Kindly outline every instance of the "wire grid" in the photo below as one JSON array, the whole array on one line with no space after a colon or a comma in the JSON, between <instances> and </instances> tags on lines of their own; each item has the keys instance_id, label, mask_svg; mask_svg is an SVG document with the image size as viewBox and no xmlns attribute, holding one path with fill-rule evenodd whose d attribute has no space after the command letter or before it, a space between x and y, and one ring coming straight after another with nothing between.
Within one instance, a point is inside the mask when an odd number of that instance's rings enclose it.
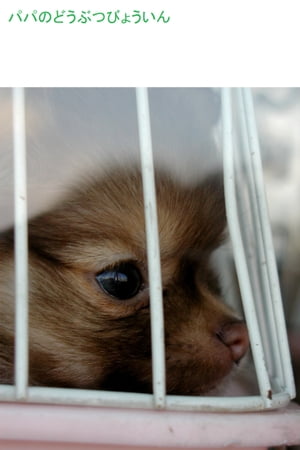
<instances>
[{"instance_id":1,"label":"wire grid","mask_svg":"<svg viewBox=\"0 0 300 450\"><path fill-rule=\"evenodd\" d=\"M147 88L138 88L136 92L145 205L145 215L147 230L147 245L149 265L152 343L153 353L153 394L145 394L54 388L28 387L28 364L27 233L25 141L24 90L19 88L14 90L14 114L16 237L16 358L15 386L0 386L0 398L5 401L19 400L40 403L94 405L119 407L209 411L248 411L276 408L286 405L295 394L291 366L270 230L265 204L259 148L255 127L255 121L250 90L239 90L234 98L238 108L237 121L233 120L232 92L229 88L222 91L222 105L224 148L224 174L226 203L230 233L233 244L234 254L260 390L260 395L241 397L198 397L165 395L165 374L163 312L154 178L154 174ZM246 174L245 192L250 201L250 222L245 221L244 200L241 195L242 190L238 186L241 172ZM241 137L241 151L237 151L234 139L239 133ZM253 226L254 242L244 230L250 230L249 223Z\"/></svg>"}]
</instances>

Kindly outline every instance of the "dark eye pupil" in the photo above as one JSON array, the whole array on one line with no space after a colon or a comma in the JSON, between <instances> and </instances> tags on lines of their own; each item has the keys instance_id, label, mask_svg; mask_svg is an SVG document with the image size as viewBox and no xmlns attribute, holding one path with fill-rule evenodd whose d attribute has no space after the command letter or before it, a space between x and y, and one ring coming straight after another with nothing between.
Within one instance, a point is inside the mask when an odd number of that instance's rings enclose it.
<instances>
[{"instance_id":1,"label":"dark eye pupil","mask_svg":"<svg viewBox=\"0 0 300 450\"><path fill-rule=\"evenodd\" d=\"M121 300L129 299L133 297L137 294L140 289L141 285L141 276L137 268L131 263L123 263L111 269L106 270L96 275L96 280L101 288L108 294Z\"/></svg>"}]
</instances>

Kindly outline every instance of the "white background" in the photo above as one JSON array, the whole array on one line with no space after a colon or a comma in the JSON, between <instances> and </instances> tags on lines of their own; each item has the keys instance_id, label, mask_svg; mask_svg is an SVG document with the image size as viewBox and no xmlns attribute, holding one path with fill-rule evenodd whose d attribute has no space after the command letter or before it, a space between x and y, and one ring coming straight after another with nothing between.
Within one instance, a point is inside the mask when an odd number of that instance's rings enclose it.
<instances>
[{"instance_id":1,"label":"white background","mask_svg":"<svg viewBox=\"0 0 300 450\"><path fill-rule=\"evenodd\" d=\"M187 0L183 2L175 0L91 0L87 1L11 0L0 5L0 27L1 59L0 86L133 86L137 85L160 86L236 86L241 85L262 86L299 85L298 51L299 33L299 2L292 0L279 1L257 0ZM9 16L21 9L30 14L35 9L39 11L73 10L112 11L117 10L129 12L134 9L155 13L163 10L172 18L168 24L157 23L135 24L75 24L36 23L32 20L22 24L15 18L8 23Z\"/></svg>"}]
</instances>

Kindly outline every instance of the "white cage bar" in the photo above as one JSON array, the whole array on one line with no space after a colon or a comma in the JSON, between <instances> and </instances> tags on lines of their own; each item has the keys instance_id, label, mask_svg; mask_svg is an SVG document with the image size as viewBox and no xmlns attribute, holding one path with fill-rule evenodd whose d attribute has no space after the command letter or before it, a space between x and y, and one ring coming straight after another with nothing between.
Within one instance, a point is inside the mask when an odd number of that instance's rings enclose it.
<instances>
[{"instance_id":1,"label":"white cage bar","mask_svg":"<svg viewBox=\"0 0 300 450\"><path fill-rule=\"evenodd\" d=\"M252 95L249 89L238 90L238 100L240 105L244 104L244 116L247 121L248 141L252 143L252 147L250 152L245 151L246 146L243 146L245 155L250 159L249 165L251 169L253 180L250 186L252 189L253 204L257 198L258 210L258 215L255 214L255 209L253 216L257 222L256 227L261 230L261 234L260 243L262 247L260 250L261 258L261 262L258 268L267 273L261 278L264 285L264 292L268 310L272 311L272 314L266 314L270 331L271 339L266 350L272 351L275 374L281 386L286 386L288 392L293 399L295 396L295 390L287 335L277 269L275 255L264 187L262 165L260 155L259 141L256 126ZM268 264L263 264L265 260Z\"/></svg>"},{"instance_id":2,"label":"white cage bar","mask_svg":"<svg viewBox=\"0 0 300 450\"><path fill-rule=\"evenodd\" d=\"M224 156L224 182L226 205L231 205L227 209L227 214L229 230L232 239L232 243L237 274L241 291L243 301L243 305L248 327L252 347L252 351L258 377L258 381L261 395L264 399L266 406L269 407L271 400L269 394L272 390L265 362L265 356L263 350L261 335L255 305L253 287L251 283L244 242L240 225L238 210L238 204L236 186L236 169L234 155L233 113L231 91L228 89L224 89L222 94L224 138L223 146Z\"/></svg>"},{"instance_id":3,"label":"white cage bar","mask_svg":"<svg viewBox=\"0 0 300 450\"><path fill-rule=\"evenodd\" d=\"M15 250L15 375L16 399L21 400L26 399L26 394L28 382L28 255L27 232L27 205L26 158L26 138L25 115L25 101L23 88L15 88L13 91L13 127L14 149L14 194Z\"/></svg>"},{"instance_id":4,"label":"white cage bar","mask_svg":"<svg viewBox=\"0 0 300 450\"><path fill-rule=\"evenodd\" d=\"M200 397L165 395L165 370L162 296L153 162L147 89L139 88L136 92L141 156L147 230L147 245L150 283L151 305L151 320L153 367L153 395L147 394L48 388L28 387L28 374L27 280L26 180L24 112L23 90L14 90L14 132L16 146L20 149L15 152L16 166L22 166L15 176L16 208L21 216L16 216L16 238L22 243L16 244L16 264L24 267L16 278L17 289L16 364L16 386L0 386L0 398L5 401L26 400L33 403L43 403L143 408L201 411L252 411L277 408L287 405L294 396L294 387L285 327L270 231L263 194L262 175L258 143L255 133L255 120L251 99L251 91L241 89L238 102L233 103L239 107L237 118L233 116L232 90L226 88L222 92L222 109L224 144L224 174L226 202L229 226L232 239L238 277L240 285L260 391L259 395L240 397ZM249 253L247 247L251 242L243 232L243 198L238 183L240 179L240 172L246 174L245 179L250 181L245 186L247 196L255 203L255 209L250 213L253 231L257 244ZM235 138L240 129L243 135L242 150L238 151ZM261 308L260 303L268 302L271 318L266 318L265 307ZM268 329L266 343L262 337L264 327ZM279 333L274 346L273 341L275 327ZM258 276L253 269L254 262L259 268ZM258 319L258 309L263 317ZM263 296L267 293L268 299Z\"/></svg>"},{"instance_id":5,"label":"white cage bar","mask_svg":"<svg viewBox=\"0 0 300 450\"><path fill-rule=\"evenodd\" d=\"M165 381L165 362L164 339L164 325L160 256L159 236L156 203L155 182L153 156L151 132L148 96L148 92L146 88L137 88L136 92L138 123L140 142L141 165L143 181L144 203L147 243L148 274L149 278L150 296L151 330L152 358L154 404L157 408L161 408L165 407L165 394L166 390Z\"/></svg>"},{"instance_id":6,"label":"white cage bar","mask_svg":"<svg viewBox=\"0 0 300 450\"><path fill-rule=\"evenodd\" d=\"M247 320L255 366L261 395L265 400L266 407L272 407L272 400L275 393L287 393L292 399L295 395L295 391L288 343L281 298L270 226L264 189L260 151L256 128L254 111L251 93L249 89L238 89L234 90L224 89L223 94L224 146L224 182L229 226L244 309ZM236 115L233 128L232 116L235 111ZM239 133L241 141L237 142Z\"/></svg>"}]
</instances>

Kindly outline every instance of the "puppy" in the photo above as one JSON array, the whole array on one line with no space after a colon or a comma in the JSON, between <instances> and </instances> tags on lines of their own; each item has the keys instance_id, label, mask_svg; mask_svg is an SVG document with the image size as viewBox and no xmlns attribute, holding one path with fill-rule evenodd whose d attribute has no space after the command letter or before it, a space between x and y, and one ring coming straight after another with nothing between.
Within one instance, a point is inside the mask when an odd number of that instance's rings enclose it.
<instances>
[{"instance_id":1,"label":"puppy","mask_svg":"<svg viewBox=\"0 0 300 450\"><path fill-rule=\"evenodd\" d=\"M139 170L116 169L98 179L94 178L76 190L71 196L48 213L35 218L29 222L29 298L30 334L29 339L30 385L146 392L152 392L150 322L146 243L141 176ZM192 395L209 393L225 378L248 350L248 337L246 327L221 301L218 280L210 264L210 256L223 240L225 224L225 212L222 186L217 177L212 177L200 184L191 186L181 185L164 172L158 172L156 176L157 203L161 254L165 331L167 393ZM0 287L0 375L2 383L13 383L14 347L14 291L13 230L2 233L0 241L1 260Z\"/></svg>"}]
</instances>

